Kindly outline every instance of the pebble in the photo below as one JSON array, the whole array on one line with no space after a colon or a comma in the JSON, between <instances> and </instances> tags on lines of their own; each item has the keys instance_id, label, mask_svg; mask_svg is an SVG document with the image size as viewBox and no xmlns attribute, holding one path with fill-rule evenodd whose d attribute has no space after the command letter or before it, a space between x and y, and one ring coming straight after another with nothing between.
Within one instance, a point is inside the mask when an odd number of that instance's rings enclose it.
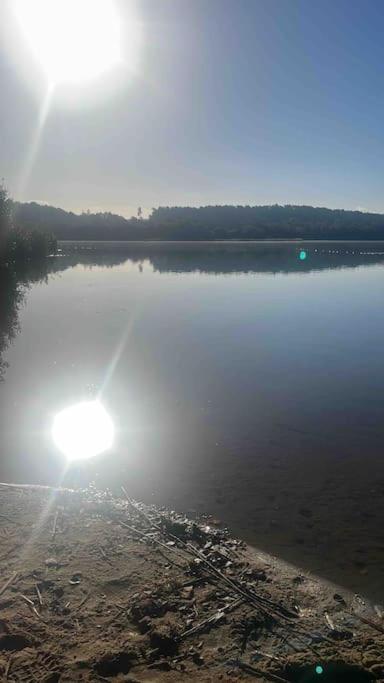
<instances>
[{"instance_id":1,"label":"pebble","mask_svg":"<svg viewBox=\"0 0 384 683\"><path fill-rule=\"evenodd\" d=\"M343 605L346 605L346 603L344 599L340 594L336 593L335 593L333 597L335 601L336 601Z\"/></svg>"},{"instance_id":2,"label":"pebble","mask_svg":"<svg viewBox=\"0 0 384 683\"><path fill-rule=\"evenodd\" d=\"M182 597L186 599L191 599L193 596L194 591L194 587L192 586L186 586L182 591Z\"/></svg>"}]
</instances>

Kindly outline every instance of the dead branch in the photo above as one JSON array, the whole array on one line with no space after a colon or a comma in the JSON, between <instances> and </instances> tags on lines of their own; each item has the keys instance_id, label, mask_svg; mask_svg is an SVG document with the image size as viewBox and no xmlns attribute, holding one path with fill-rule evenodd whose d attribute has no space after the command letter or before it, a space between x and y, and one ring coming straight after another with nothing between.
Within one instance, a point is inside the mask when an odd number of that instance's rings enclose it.
<instances>
[{"instance_id":1,"label":"dead branch","mask_svg":"<svg viewBox=\"0 0 384 683\"><path fill-rule=\"evenodd\" d=\"M11 577L7 580L0 590L0 595L2 595L13 582L16 578L18 574L18 572L14 572Z\"/></svg>"},{"instance_id":2,"label":"dead branch","mask_svg":"<svg viewBox=\"0 0 384 683\"><path fill-rule=\"evenodd\" d=\"M236 665L241 669L247 673L261 677L264 679L268 679L276 683L289 683L287 679L281 677L271 673L267 671L263 671L241 660L237 660Z\"/></svg>"},{"instance_id":3,"label":"dead branch","mask_svg":"<svg viewBox=\"0 0 384 683\"><path fill-rule=\"evenodd\" d=\"M36 582L35 587L38 598L39 603L41 607L43 606L43 602L41 593L37 583Z\"/></svg>"},{"instance_id":4,"label":"dead branch","mask_svg":"<svg viewBox=\"0 0 384 683\"><path fill-rule=\"evenodd\" d=\"M356 613L353 613L354 618L355 617L362 622L370 626L379 632L384 634L384 627L378 624L372 620L366 617L364 617Z\"/></svg>"},{"instance_id":5,"label":"dead branch","mask_svg":"<svg viewBox=\"0 0 384 683\"><path fill-rule=\"evenodd\" d=\"M188 637L199 632L204 631L207 626L220 623L225 614L226 613L234 610L244 602L243 598L238 598L225 607L221 608L217 612L190 629L184 632L179 636L179 640L183 640Z\"/></svg>"}]
</instances>

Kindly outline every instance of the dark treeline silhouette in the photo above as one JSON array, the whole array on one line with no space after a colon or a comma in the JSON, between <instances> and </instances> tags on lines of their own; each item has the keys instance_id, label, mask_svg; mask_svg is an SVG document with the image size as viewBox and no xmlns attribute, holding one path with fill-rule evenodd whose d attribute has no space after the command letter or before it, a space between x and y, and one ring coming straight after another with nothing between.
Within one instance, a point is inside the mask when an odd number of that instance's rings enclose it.
<instances>
[{"instance_id":1,"label":"dark treeline silhouette","mask_svg":"<svg viewBox=\"0 0 384 683\"><path fill-rule=\"evenodd\" d=\"M270 206L209 206L197 208L183 207L163 207L153 210L149 220L170 239L323 239L384 239L384 215L354 211L334 210L307 206L279 205Z\"/></svg>"},{"instance_id":2,"label":"dark treeline silhouette","mask_svg":"<svg viewBox=\"0 0 384 683\"><path fill-rule=\"evenodd\" d=\"M129 219L108 212L96 213L85 212L80 215L60 209L35 203L13 203L14 223L26 230L36 229L54 233L59 240L77 239L108 240L235 240L273 239L376 240L384 239L384 215L380 214L292 205L252 206L208 206L196 208L190 207L161 207L153 209L148 219L141 218L141 208L137 216Z\"/></svg>"},{"instance_id":3,"label":"dark treeline silhouette","mask_svg":"<svg viewBox=\"0 0 384 683\"><path fill-rule=\"evenodd\" d=\"M6 365L3 360L3 353L14 337L18 330L18 311L25 298L25 293L31 283L42 280L47 276L48 262L47 255L56 251L56 238L47 231L40 231L17 226L13 220L13 205L7 194L6 189L0 184L0 380L2 379Z\"/></svg>"}]
</instances>

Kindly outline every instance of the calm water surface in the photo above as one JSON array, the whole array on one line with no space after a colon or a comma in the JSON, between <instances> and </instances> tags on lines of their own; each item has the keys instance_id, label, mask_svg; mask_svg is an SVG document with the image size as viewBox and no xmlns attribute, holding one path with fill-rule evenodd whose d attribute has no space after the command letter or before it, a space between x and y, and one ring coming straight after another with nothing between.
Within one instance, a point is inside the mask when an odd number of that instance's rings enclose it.
<instances>
[{"instance_id":1,"label":"calm water surface","mask_svg":"<svg viewBox=\"0 0 384 683\"><path fill-rule=\"evenodd\" d=\"M135 497L184 510L211 513L255 545L356 590L383 597L384 397L384 244L360 243L191 245L93 244L63 246L64 255L50 261L47 278L30 286L18 308L19 330L3 356L7 366L0 388L0 427L2 438L1 480L57 484L62 476L64 461L51 442L50 428L54 414L63 407L100 393L117 426L116 447L68 476L81 483L89 481L118 490L122 482Z\"/></svg>"}]
</instances>

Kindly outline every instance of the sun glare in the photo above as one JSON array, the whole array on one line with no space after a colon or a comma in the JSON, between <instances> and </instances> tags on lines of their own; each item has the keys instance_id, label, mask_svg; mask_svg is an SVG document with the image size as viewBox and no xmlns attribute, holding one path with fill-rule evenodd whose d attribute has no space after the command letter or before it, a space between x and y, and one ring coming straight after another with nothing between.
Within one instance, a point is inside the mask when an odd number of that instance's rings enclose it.
<instances>
[{"instance_id":1,"label":"sun glare","mask_svg":"<svg viewBox=\"0 0 384 683\"><path fill-rule=\"evenodd\" d=\"M113 0L14 0L13 8L28 45L47 76L47 80L52 84L66 83L79 83L93 79L117 65L122 58L121 49L120 20Z\"/></svg>"},{"instance_id":2,"label":"sun glare","mask_svg":"<svg viewBox=\"0 0 384 683\"><path fill-rule=\"evenodd\" d=\"M110 416L100 402L96 401L83 402L65 409L56 416L53 423L52 432L53 439L57 447L70 461L90 459L108 449L112 446L114 438L114 427Z\"/></svg>"}]
</instances>

